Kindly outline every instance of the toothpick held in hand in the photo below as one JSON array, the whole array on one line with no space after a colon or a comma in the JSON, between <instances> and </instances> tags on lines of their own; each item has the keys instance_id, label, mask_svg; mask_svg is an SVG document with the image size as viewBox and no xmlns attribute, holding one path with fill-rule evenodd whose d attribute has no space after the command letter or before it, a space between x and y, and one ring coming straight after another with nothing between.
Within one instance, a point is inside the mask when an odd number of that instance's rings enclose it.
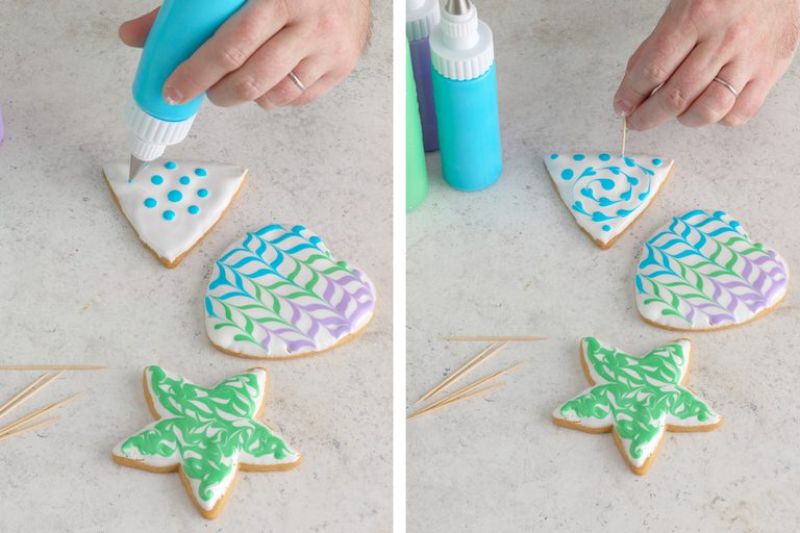
<instances>
[{"instance_id":1,"label":"toothpick held in hand","mask_svg":"<svg viewBox=\"0 0 800 533\"><path fill-rule=\"evenodd\" d=\"M627 134L627 117L623 115L622 119L623 125L622 130L621 157L625 157L626 146Z\"/></svg>"}]
</instances>

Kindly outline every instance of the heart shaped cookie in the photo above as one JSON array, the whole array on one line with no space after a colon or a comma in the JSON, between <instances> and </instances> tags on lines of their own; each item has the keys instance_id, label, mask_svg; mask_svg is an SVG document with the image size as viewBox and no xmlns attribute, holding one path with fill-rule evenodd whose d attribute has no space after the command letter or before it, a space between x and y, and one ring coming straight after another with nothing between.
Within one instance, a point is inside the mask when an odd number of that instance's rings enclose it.
<instances>
[{"instance_id":1,"label":"heart shaped cookie","mask_svg":"<svg viewBox=\"0 0 800 533\"><path fill-rule=\"evenodd\" d=\"M191 161L154 161L141 170L134 180L128 181L128 162L117 162L106 165L103 170L116 202L142 242L166 267L172 268L178 265L189 251L205 236L222 216L238 192L246 177L247 170L241 167L225 164Z\"/></svg>"},{"instance_id":2,"label":"heart shaped cookie","mask_svg":"<svg viewBox=\"0 0 800 533\"><path fill-rule=\"evenodd\" d=\"M721 211L694 210L674 219L645 243L635 279L637 307L642 317L648 322L664 328L680 330L712 330L741 324L754 319L777 305L784 296L788 288L789 272L787 264L777 252L759 243L753 242L740 223Z\"/></svg>"},{"instance_id":3,"label":"heart shaped cookie","mask_svg":"<svg viewBox=\"0 0 800 533\"><path fill-rule=\"evenodd\" d=\"M670 174L674 163L654 156L618 156L607 153L590 154L578 153L569 155L553 153L545 159L545 165L559 194L578 224L600 248L607 249L648 207Z\"/></svg>"},{"instance_id":4,"label":"heart shaped cookie","mask_svg":"<svg viewBox=\"0 0 800 533\"><path fill-rule=\"evenodd\" d=\"M288 226L273 224L248 234L230 247L215 264L205 299L207 333L213 345L229 354L253 358L281 358L307 355L327 350L347 340L367 326L374 313L376 299L374 286L364 273L342 261L337 261L319 237L302 225Z\"/></svg>"}]
</instances>

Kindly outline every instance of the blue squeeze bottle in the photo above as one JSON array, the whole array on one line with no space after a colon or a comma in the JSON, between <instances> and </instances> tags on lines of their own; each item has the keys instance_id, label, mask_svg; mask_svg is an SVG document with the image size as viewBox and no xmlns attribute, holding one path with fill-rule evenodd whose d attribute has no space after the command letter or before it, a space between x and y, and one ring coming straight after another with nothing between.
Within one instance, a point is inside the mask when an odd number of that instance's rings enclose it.
<instances>
[{"instance_id":1,"label":"blue squeeze bottle","mask_svg":"<svg viewBox=\"0 0 800 533\"><path fill-rule=\"evenodd\" d=\"M470 0L448 0L438 25L431 31L430 42L433 71L433 84L443 176L446 182L456 189L467 191L481 190L494 184L502 173L502 157L495 63L492 32L488 25L478 19L477 10Z\"/></svg>"},{"instance_id":2,"label":"blue squeeze bottle","mask_svg":"<svg viewBox=\"0 0 800 533\"><path fill-rule=\"evenodd\" d=\"M176 68L187 59L218 30L247 0L165 0L147 37L133 85L132 92L133 98L127 110L131 159L130 177L132 178L145 162L153 161L163 154L167 146L179 143L185 139L204 98L203 94L186 103L172 106L164 100L162 94L164 83Z\"/></svg>"}]
</instances>

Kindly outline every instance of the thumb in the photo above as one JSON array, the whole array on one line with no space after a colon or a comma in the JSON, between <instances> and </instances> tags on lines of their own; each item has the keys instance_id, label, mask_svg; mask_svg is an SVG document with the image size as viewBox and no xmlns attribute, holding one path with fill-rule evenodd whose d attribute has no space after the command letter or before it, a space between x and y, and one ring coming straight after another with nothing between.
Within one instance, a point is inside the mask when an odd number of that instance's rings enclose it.
<instances>
[{"instance_id":1,"label":"thumb","mask_svg":"<svg viewBox=\"0 0 800 533\"><path fill-rule=\"evenodd\" d=\"M159 7L140 17L123 23L120 27L118 32L120 38L126 45L134 47L143 47L147 36L159 11Z\"/></svg>"}]
</instances>

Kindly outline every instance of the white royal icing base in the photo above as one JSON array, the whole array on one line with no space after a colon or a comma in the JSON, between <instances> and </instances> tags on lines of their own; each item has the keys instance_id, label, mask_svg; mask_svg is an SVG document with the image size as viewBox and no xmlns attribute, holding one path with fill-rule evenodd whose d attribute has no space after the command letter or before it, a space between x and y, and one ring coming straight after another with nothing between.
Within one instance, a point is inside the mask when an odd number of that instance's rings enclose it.
<instances>
[{"instance_id":1,"label":"white royal icing base","mask_svg":"<svg viewBox=\"0 0 800 533\"><path fill-rule=\"evenodd\" d=\"M174 169L165 168L166 160L157 160L144 166L132 182L128 181L129 162L115 162L103 166L104 173L121 209L143 243L164 260L171 263L194 246L222 216L244 181L247 172L245 168L227 164L186 160L173 162L177 165ZM169 191L179 191L182 197L179 201L173 203L168 197ZM163 215L167 209L175 214L172 220L165 219ZM158 202L154 207L147 207L144 202L149 198ZM163 179L160 185L153 184L152 178L157 175ZM197 168L205 169L207 175L201 176L194 174ZM189 214L190 205L200 210L195 214ZM188 184L181 184L181 177L189 177ZM201 188L209 193L204 197L199 196Z\"/></svg>"},{"instance_id":2,"label":"white royal icing base","mask_svg":"<svg viewBox=\"0 0 800 533\"><path fill-rule=\"evenodd\" d=\"M672 169L673 162L663 160L655 156L641 155L621 156L606 152L592 154L551 154L545 158L545 165L560 196L580 227L586 231L592 239L604 247L625 231L652 202ZM605 204L600 204L600 197ZM576 210L576 203L581 205Z\"/></svg>"}]
</instances>

